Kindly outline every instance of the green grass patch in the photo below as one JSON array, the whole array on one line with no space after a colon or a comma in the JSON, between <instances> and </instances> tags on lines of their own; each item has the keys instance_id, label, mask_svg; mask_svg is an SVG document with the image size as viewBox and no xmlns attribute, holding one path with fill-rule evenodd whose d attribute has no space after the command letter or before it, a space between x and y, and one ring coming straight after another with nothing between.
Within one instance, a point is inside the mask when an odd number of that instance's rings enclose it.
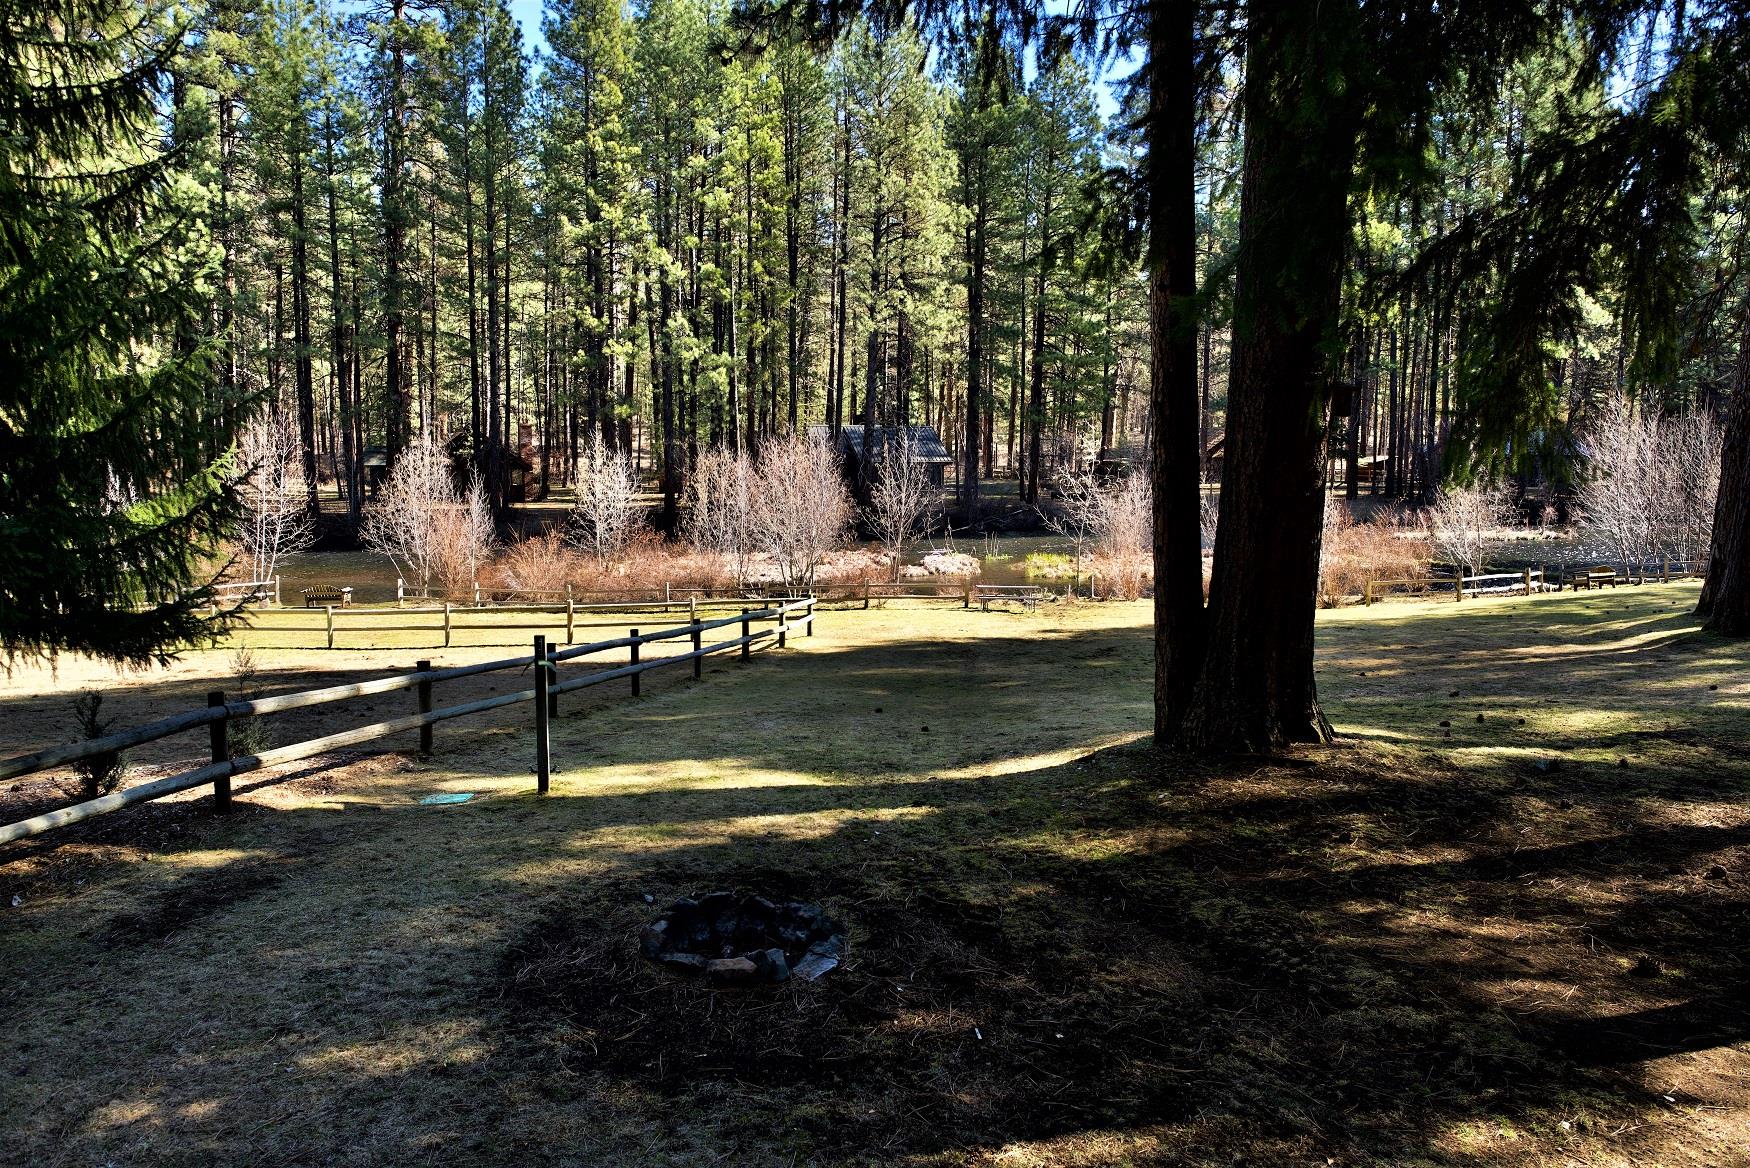
<instances>
[{"instance_id":1,"label":"green grass patch","mask_svg":"<svg viewBox=\"0 0 1750 1168\"><path fill-rule=\"evenodd\" d=\"M1750 684L1744 644L1704 636L1691 619L1693 586L1443 604L1393 604L1321 614L1318 668L1339 746L1217 766L1151 756L1148 605L1066 605L1007 615L927 606L829 613L789 650L655 678L638 701L621 692L561 701L553 794L534 797L525 707L440 733L437 755L353 758L249 787L222 822L185 799L128 812L0 855L0 893L22 895L0 928L9 1042L0 1049L0 1111L19 1162L286 1163L1075 1165L1150 1164L1590 1165L1732 1163L1746 1144L1747 1021L1740 999L1750 860ZM636 957L637 931L673 897L720 886L819 900L851 926L850 959L821 982L730 993L672 977ZM276 686L348 655L301 652L264 657ZM215 652L160 680L196 692L226 668ZM480 793L462 806L419 806L444 790Z\"/></svg>"}]
</instances>

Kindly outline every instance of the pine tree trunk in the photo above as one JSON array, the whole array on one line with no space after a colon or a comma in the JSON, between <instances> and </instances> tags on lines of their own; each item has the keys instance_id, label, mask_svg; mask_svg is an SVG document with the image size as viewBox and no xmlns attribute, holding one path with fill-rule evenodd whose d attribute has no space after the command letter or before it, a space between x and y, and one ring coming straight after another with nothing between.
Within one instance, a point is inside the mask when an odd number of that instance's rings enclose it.
<instances>
[{"instance_id":1,"label":"pine tree trunk","mask_svg":"<svg viewBox=\"0 0 1750 1168\"><path fill-rule=\"evenodd\" d=\"M1203 752L1265 752L1292 742L1326 742L1332 733L1319 704L1313 673L1313 635L1331 399L1327 358L1335 332L1349 226L1348 189L1356 139L1348 104L1324 85L1317 58L1326 38L1342 35L1340 19L1330 27L1297 27L1321 16L1292 8L1253 13L1248 46L1244 176L1235 300L1235 338L1220 516L1203 666L1176 742Z\"/></svg>"},{"instance_id":2,"label":"pine tree trunk","mask_svg":"<svg viewBox=\"0 0 1750 1168\"><path fill-rule=\"evenodd\" d=\"M1151 10L1150 39L1151 140L1147 164L1153 214L1149 270L1151 367L1149 413L1155 589L1155 732L1159 744L1173 741L1192 696L1205 638L1201 542L1201 446L1205 414L1197 381L1196 272L1194 44L1196 7L1193 0L1158 0Z\"/></svg>"},{"instance_id":3,"label":"pine tree trunk","mask_svg":"<svg viewBox=\"0 0 1750 1168\"><path fill-rule=\"evenodd\" d=\"M301 149L294 149L292 159L292 234L291 245L294 365L302 465L306 490L306 504L312 520L319 514L318 474L310 299L309 295L307 209L304 188L305 160Z\"/></svg>"},{"instance_id":4,"label":"pine tree trunk","mask_svg":"<svg viewBox=\"0 0 1750 1168\"><path fill-rule=\"evenodd\" d=\"M1722 456L1721 474L1711 538L1709 569L1697 608L1707 630L1730 636L1750 636L1750 301L1746 302Z\"/></svg>"},{"instance_id":5,"label":"pine tree trunk","mask_svg":"<svg viewBox=\"0 0 1750 1168\"><path fill-rule=\"evenodd\" d=\"M406 0L391 0L388 54L390 79L385 127L384 179L381 185L381 205L384 233L384 268L382 294L385 338L385 397L387 416L386 432L389 462L393 463L406 444L406 430L411 411L405 356L405 293L403 272L408 216L406 208L406 132L407 106L405 49L403 43Z\"/></svg>"}]
</instances>

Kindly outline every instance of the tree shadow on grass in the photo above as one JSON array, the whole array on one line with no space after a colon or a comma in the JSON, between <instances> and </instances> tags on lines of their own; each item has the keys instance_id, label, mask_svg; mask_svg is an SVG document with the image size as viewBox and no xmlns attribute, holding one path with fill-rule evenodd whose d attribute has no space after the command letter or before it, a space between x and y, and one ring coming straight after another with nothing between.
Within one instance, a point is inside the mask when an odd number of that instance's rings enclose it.
<instances>
[{"instance_id":1,"label":"tree shadow on grass","mask_svg":"<svg viewBox=\"0 0 1750 1168\"><path fill-rule=\"evenodd\" d=\"M1456 1160L1461 1133L1512 1124L1534 1138L1471 1150L1493 1164L1694 1152L1695 1128L1659 1121L1668 1084L1652 1082L1651 1061L1685 1056L1739 1071L1750 1024L1737 1002L1750 829L1708 793L1688 792L1717 822L1669 822L1639 784L1579 783L1573 769L1456 768L1421 751L1354 746L1292 760L1159 769L1143 745L1092 748L1146 709L1146 642L1127 630L974 645L886 644L760 662L733 687L674 687L641 704L562 718L554 743L568 760L551 797L495 797L453 809L287 810L210 832L245 851L158 894L164 905L247 876L263 854L292 856L300 878L268 880L159 935L159 958L66 940L47 951L94 962L109 978L153 968L164 980L147 996L175 1012L142 1020L141 1056L188 1041L217 949L255 974L253 1023L203 1046L205 1061L253 1074L251 1094L198 1072L130 1091L153 1110L156 1147L261 1146L258 1123L304 1100L346 1098L350 1113L302 1125L281 1149L317 1161L364 1147L379 1160L642 1163L666 1159L953 1164L1022 1140L1045 1144L1042 1159L1184 1163ZM852 924L851 959L820 983L731 992L676 978L636 957L636 933L671 897L716 886L820 900ZM520 758L457 744L447 762L455 783L500 778ZM1093 721L1087 679L1112 666L1133 673L1118 715ZM84 1128L79 1146L105 1151L127 1136ZM69 1070L61 1099L90 1099L91 1079ZM1741 1109L1744 1098L1678 1095L1680 1101ZM1681 773L1650 777L1665 795L1684 790ZM373 1042L392 1046L377 1066L359 1062ZM220 1118L196 1106L216 1093L228 1100Z\"/></svg>"}]
</instances>

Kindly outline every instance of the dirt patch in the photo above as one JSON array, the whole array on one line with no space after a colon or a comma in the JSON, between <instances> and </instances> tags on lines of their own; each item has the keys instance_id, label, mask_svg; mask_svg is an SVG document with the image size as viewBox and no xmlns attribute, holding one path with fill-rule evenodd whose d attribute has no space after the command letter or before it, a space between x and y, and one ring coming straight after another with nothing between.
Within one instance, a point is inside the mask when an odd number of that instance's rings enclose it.
<instances>
[{"instance_id":1,"label":"dirt patch","mask_svg":"<svg viewBox=\"0 0 1750 1168\"><path fill-rule=\"evenodd\" d=\"M139 946L163 941L189 928L203 924L211 916L278 887L296 871L294 856L256 859L227 865L221 869L184 876L174 887L155 893L141 910L116 914L99 936L102 943L120 946Z\"/></svg>"},{"instance_id":2,"label":"dirt patch","mask_svg":"<svg viewBox=\"0 0 1750 1168\"><path fill-rule=\"evenodd\" d=\"M1188 1020L1172 1018L1171 1002L1184 994L1168 965L1138 986L1144 947L1116 921L1103 946L1083 951L1035 929L1031 914L971 900L945 880L922 879L901 904L883 884L837 872L795 882L797 896L819 897L829 912L856 905L849 957L821 981L722 991L640 961L635 940L648 910L639 895L592 898L593 912L554 911L513 944L502 963L499 990L511 1005L523 1041L552 1044L570 1075L602 1074L679 1096L716 1081L781 1091L814 1121L811 1134L840 1151L892 1142L894 1116L914 1116L922 1149L945 1124L973 1141L1046 1137L1098 1123L1167 1118L1176 1111L1168 1087L1175 1044L1158 1041ZM1134 995L1151 989L1146 1007Z\"/></svg>"}]
</instances>

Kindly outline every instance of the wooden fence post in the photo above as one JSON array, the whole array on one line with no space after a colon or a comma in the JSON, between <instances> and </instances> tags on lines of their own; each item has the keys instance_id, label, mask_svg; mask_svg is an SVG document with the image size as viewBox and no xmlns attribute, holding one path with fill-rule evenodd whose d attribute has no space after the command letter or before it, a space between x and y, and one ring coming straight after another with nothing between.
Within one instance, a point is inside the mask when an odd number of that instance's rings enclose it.
<instances>
[{"instance_id":1,"label":"wooden fence post","mask_svg":"<svg viewBox=\"0 0 1750 1168\"><path fill-rule=\"evenodd\" d=\"M778 636L777 641L779 649L786 646L787 613L781 608L777 616Z\"/></svg>"},{"instance_id":2,"label":"wooden fence post","mask_svg":"<svg viewBox=\"0 0 1750 1168\"><path fill-rule=\"evenodd\" d=\"M228 733L228 715L217 719L209 724L210 730L211 760L214 764L229 760ZM228 813L231 809L231 784L229 775L221 775L213 780L214 813ZM225 705L224 691L211 691L208 695L208 707L221 707Z\"/></svg>"},{"instance_id":3,"label":"wooden fence post","mask_svg":"<svg viewBox=\"0 0 1750 1168\"><path fill-rule=\"evenodd\" d=\"M549 684L547 675L549 664L546 651L544 636L536 634L533 639L533 664L535 672L535 726L537 773L537 794L544 794L548 792L550 780L550 757L548 696Z\"/></svg>"},{"instance_id":4,"label":"wooden fence post","mask_svg":"<svg viewBox=\"0 0 1750 1168\"><path fill-rule=\"evenodd\" d=\"M814 636L815 624L814 618L815 612L815 600L811 595L807 606L805 612L809 619L806 627L808 636Z\"/></svg>"},{"instance_id":5,"label":"wooden fence post","mask_svg":"<svg viewBox=\"0 0 1750 1168\"><path fill-rule=\"evenodd\" d=\"M870 581L866 576L863 580L863 606L864 610L870 609Z\"/></svg>"},{"instance_id":6,"label":"wooden fence post","mask_svg":"<svg viewBox=\"0 0 1750 1168\"><path fill-rule=\"evenodd\" d=\"M282 596L281 588L282 576L276 573L274 577L274 606L277 608L282 606L281 596Z\"/></svg>"},{"instance_id":7,"label":"wooden fence post","mask_svg":"<svg viewBox=\"0 0 1750 1168\"><path fill-rule=\"evenodd\" d=\"M1667 583L1670 581L1670 561L1667 559L1662 559L1661 583Z\"/></svg>"},{"instance_id":8,"label":"wooden fence post","mask_svg":"<svg viewBox=\"0 0 1750 1168\"><path fill-rule=\"evenodd\" d=\"M696 655L702 650L702 631L695 620L691 635L693 651ZM692 658L694 680L702 679L702 665L703 659L702 655L697 655Z\"/></svg>"},{"instance_id":9,"label":"wooden fence post","mask_svg":"<svg viewBox=\"0 0 1750 1168\"><path fill-rule=\"evenodd\" d=\"M690 594L688 600L689 621L696 624L698 620L697 607L697 598L696 594Z\"/></svg>"},{"instance_id":10,"label":"wooden fence post","mask_svg":"<svg viewBox=\"0 0 1750 1168\"><path fill-rule=\"evenodd\" d=\"M1531 569L1527 568L1522 570L1522 575L1524 583L1525 595L1529 597L1532 593L1531 574Z\"/></svg>"},{"instance_id":11,"label":"wooden fence post","mask_svg":"<svg viewBox=\"0 0 1750 1168\"><path fill-rule=\"evenodd\" d=\"M445 648L450 647L452 635L451 614L451 605L447 600L443 605L443 644Z\"/></svg>"},{"instance_id":12,"label":"wooden fence post","mask_svg":"<svg viewBox=\"0 0 1750 1168\"><path fill-rule=\"evenodd\" d=\"M663 610L666 615L669 611L669 606L671 598L671 586L669 582L665 581L664 586L664 606Z\"/></svg>"},{"instance_id":13,"label":"wooden fence post","mask_svg":"<svg viewBox=\"0 0 1750 1168\"><path fill-rule=\"evenodd\" d=\"M751 646L749 639L751 630L750 626L751 622L748 616L749 609L743 606L742 610L741 633L743 640L741 648L741 656L744 661L749 659Z\"/></svg>"},{"instance_id":14,"label":"wooden fence post","mask_svg":"<svg viewBox=\"0 0 1750 1168\"><path fill-rule=\"evenodd\" d=\"M420 682L417 687L418 709L421 714L429 714L432 709L432 683L428 680ZM433 736L434 728L432 722L425 722L420 728L420 752L428 756L433 750ZM431 668L431 662L427 660L416 661L416 672L427 673Z\"/></svg>"},{"instance_id":15,"label":"wooden fence post","mask_svg":"<svg viewBox=\"0 0 1750 1168\"><path fill-rule=\"evenodd\" d=\"M476 607L481 606L481 592L479 584L476 580L473 586L473 602Z\"/></svg>"},{"instance_id":16,"label":"wooden fence post","mask_svg":"<svg viewBox=\"0 0 1750 1168\"><path fill-rule=\"evenodd\" d=\"M558 712L557 673L556 648L550 645L547 649L547 656L549 680L548 697L548 715L550 720L557 717Z\"/></svg>"},{"instance_id":17,"label":"wooden fence post","mask_svg":"<svg viewBox=\"0 0 1750 1168\"><path fill-rule=\"evenodd\" d=\"M1364 606L1370 606L1373 599L1373 580L1368 579L1364 581Z\"/></svg>"},{"instance_id":18,"label":"wooden fence post","mask_svg":"<svg viewBox=\"0 0 1750 1168\"><path fill-rule=\"evenodd\" d=\"M636 667L640 662L640 653L639 630L632 627L629 631L631 640L630 649L630 664ZM641 673L633 672L630 676L631 694L635 697L641 694Z\"/></svg>"},{"instance_id":19,"label":"wooden fence post","mask_svg":"<svg viewBox=\"0 0 1750 1168\"><path fill-rule=\"evenodd\" d=\"M568 646L574 643L574 635L575 607L574 602L569 594L570 586L568 583L567 587L566 614L566 642Z\"/></svg>"},{"instance_id":20,"label":"wooden fence post","mask_svg":"<svg viewBox=\"0 0 1750 1168\"><path fill-rule=\"evenodd\" d=\"M396 582L396 599L395 601L397 609L403 607L403 603L405 586L404 581L398 576Z\"/></svg>"},{"instance_id":21,"label":"wooden fence post","mask_svg":"<svg viewBox=\"0 0 1750 1168\"><path fill-rule=\"evenodd\" d=\"M334 609L332 605L325 606L326 622L327 648L334 649L335 628L334 619Z\"/></svg>"},{"instance_id":22,"label":"wooden fence post","mask_svg":"<svg viewBox=\"0 0 1750 1168\"><path fill-rule=\"evenodd\" d=\"M972 597L973 587L969 579L964 586L963 609L969 610ZM810 625L810 634L812 634L812 625Z\"/></svg>"}]
</instances>

